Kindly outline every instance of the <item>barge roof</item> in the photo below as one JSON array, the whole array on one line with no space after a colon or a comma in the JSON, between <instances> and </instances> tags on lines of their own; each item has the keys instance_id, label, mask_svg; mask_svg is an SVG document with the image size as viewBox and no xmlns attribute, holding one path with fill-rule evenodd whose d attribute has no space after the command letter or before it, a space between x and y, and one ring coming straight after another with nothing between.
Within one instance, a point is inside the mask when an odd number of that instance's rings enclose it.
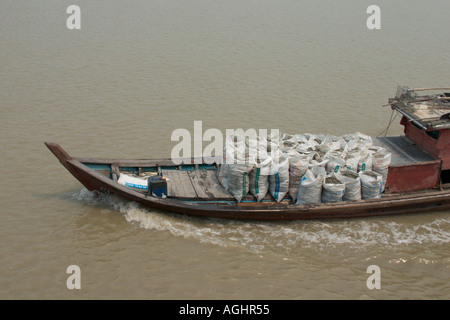
<instances>
[{"instance_id":1,"label":"barge roof","mask_svg":"<svg viewBox=\"0 0 450 320\"><path fill-rule=\"evenodd\" d=\"M394 136L390 137L373 137L373 143L374 145L386 148L391 154L391 167L395 167L417 165L432 163L439 163L440 160L431 155L418 146L412 141L405 136Z\"/></svg>"},{"instance_id":2,"label":"barge roof","mask_svg":"<svg viewBox=\"0 0 450 320\"><path fill-rule=\"evenodd\" d=\"M389 104L393 110L397 111L406 117L410 121L424 130L431 131L446 129L450 129L450 92L446 92L442 93L443 90L450 90L450 88L423 88L411 89L407 87L398 86L396 97L389 99ZM441 91L441 93L435 93L424 95L418 93L423 91Z\"/></svg>"}]
</instances>

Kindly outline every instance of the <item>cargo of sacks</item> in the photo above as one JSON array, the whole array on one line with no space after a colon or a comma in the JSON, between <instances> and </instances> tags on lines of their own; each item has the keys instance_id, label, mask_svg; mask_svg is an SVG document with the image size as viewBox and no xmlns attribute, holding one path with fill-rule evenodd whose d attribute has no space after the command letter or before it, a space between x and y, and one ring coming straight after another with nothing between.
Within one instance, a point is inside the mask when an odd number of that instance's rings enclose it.
<instances>
[{"instance_id":1,"label":"cargo of sacks","mask_svg":"<svg viewBox=\"0 0 450 320\"><path fill-rule=\"evenodd\" d=\"M253 160L250 159L250 150L248 147L248 141L243 137L234 135L232 136L227 136L225 142L223 154L223 160L219 172L218 179L222 186L232 194L235 199L239 202L246 196L249 191L250 185L250 173L253 168Z\"/></svg>"},{"instance_id":2,"label":"cargo of sacks","mask_svg":"<svg viewBox=\"0 0 450 320\"><path fill-rule=\"evenodd\" d=\"M257 137L253 139L233 136L228 137L224 149L223 163L219 173L219 180L226 189L230 191L239 203L249 192L255 197L257 201L262 201L268 193L278 202L282 200L288 195L295 204L310 204L380 198L385 186L392 155L384 148L373 145L371 137L358 133L337 136L305 133L300 134L265 137Z\"/></svg>"}]
</instances>

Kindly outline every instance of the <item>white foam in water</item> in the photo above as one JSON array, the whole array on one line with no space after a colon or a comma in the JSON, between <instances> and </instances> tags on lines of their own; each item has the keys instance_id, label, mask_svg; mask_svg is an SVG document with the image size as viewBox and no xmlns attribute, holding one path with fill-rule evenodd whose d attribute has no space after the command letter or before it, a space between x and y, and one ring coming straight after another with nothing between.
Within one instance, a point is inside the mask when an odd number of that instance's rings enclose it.
<instances>
[{"instance_id":1,"label":"white foam in water","mask_svg":"<svg viewBox=\"0 0 450 320\"><path fill-rule=\"evenodd\" d=\"M386 219L348 220L327 222L317 221L298 221L287 223L232 221L228 220L194 218L181 215L156 212L133 203L110 195L98 195L83 189L73 196L78 200L84 201L91 205L107 206L124 214L127 221L131 223L136 223L143 229L169 232L175 236L195 239L201 242L209 243L226 247L244 247L253 252L260 252L266 249L277 251L281 250L287 253L298 248L310 248L321 249L329 247L333 248L343 246L354 248L365 248L369 245L379 245L394 246L432 243L441 244L450 242L450 218L437 217L433 220L418 224L409 222L399 223Z\"/></svg>"}]
</instances>

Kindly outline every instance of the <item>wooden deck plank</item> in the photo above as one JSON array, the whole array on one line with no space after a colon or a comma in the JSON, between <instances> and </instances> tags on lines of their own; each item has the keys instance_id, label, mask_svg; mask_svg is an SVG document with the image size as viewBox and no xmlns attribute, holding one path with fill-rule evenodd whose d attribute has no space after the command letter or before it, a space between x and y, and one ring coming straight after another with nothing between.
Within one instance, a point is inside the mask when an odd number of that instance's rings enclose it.
<instances>
[{"instance_id":1,"label":"wooden deck plank","mask_svg":"<svg viewBox=\"0 0 450 320\"><path fill-rule=\"evenodd\" d=\"M200 172L196 170L194 171L187 171L188 175L191 180L194 189L199 199L208 199L212 198L212 195L206 192L204 184L204 179L203 179L199 177L200 173Z\"/></svg>"},{"instance_id":2,"label":"wooden deck plank","mask_svg":"<svg viewBox=\"0 0 450 320\"><path fill-rule=\"evenodd\" d=\"M172 175L170 172L165 172L167 171L163 172L163 176L167 178L167 197L174 197L176 196L176 192L177 176Z\"/></svg>"},{"instance_id":3,"label":"wooden deck plank","mask_svg":"<svg viewBox=\"0 0 450 320\"><path fill-rule=\"evenodd\" d=\"M215 171L206 170L204 171L189 171L189 176L196 191L199 198L204 199L213 199L230 200L234 199L232 195L220 184L216 176Z\"/></svg>"},{"instance_id":4,"label":"wooden deck plank","mask_svg":"<svg viewBox=\"0 0 450 320\"><path fill-rule=\"evenodd\" d=\"M204 171L206 172L206 176L205 183L206 181L208 187L208 191L212 193L216 198L221 199L225 198L228 199L234 199L234 198L231 193L222 186L217 177L215 171Z\"/></svg>"},{"instance_id":5,"label":"wooden deck plank","mask_svg":"<svg viewBox=\"0 0 450 320\"><path fill-rule=\"evenodd\" d=\"M181 183L177 171L166 170L162 170L162 175L167 178L167 196L170 197L179 197L184 194L182 186L180 186Z\"/></svg>"},{"instance_id":6,"label":"wooden deck plank","mask_svg":"<svg viewBox=\"0 0 450 320\"><path fill-rule=\"evenodd\" d=\"M172 171L166 170L162 170L162 175L167 178L167 197L177 197L179 193L179 189L180 179L178 179L178 175L177 172L173 173Z\"/></svg>"},{"instance_id":7,"label":"wooden deck plank","mask_svg":"<svg viewBox=\"0 0 450 320\"><path fill-rule=\"evenodd\" d=\"M162 170L162 174L170 180L167 183L167 197L191 198L197 198L197 194L188 175L186 171L172 170Z\"/></svg>"}]
</instances>

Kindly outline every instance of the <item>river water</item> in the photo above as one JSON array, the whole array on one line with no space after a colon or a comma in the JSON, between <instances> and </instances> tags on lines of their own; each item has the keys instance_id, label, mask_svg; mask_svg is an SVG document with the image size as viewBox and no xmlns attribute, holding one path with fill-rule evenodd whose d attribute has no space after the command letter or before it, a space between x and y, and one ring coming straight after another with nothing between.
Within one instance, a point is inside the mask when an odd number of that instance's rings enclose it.
<instances>
[{"instance_id":1,"label":"river water","mask_svg":"<svg viewBox=\"0 0 450 320\"><path fill-rule=\"evenodd\" d=\"M339 221L316 221L279 223L241 222L191 218L144 208L113 196L96 197L71 176L44 146L44 141L57 142L74 156L117 158L167 158L175 144L170 136L177 127L193 131L194 121L202 121L203 129L276 129L288 133L328 133L337 135L359 132L374 136L386 129L392 110L382 106L395 94L397 85L416 87L449 87L450 62L449 5L448 0L344 1L247 0L243 1L196 0L76 1L81 11L81 29L69 30L66 25L70 1L43 0L35 1L0 1L0 145L2 149L0 196L0 299L424 299L450 299L450 216L445 212ZM368 30L366 9L374 3L381 8L381 29ZM81 272L81 289L67 289L69 265L78 265ZM381 289L369 289L367 283L370 265L379 266ZM389 129L388 135L403 134L397 118Z\"/></svg>"}]
</instances>

